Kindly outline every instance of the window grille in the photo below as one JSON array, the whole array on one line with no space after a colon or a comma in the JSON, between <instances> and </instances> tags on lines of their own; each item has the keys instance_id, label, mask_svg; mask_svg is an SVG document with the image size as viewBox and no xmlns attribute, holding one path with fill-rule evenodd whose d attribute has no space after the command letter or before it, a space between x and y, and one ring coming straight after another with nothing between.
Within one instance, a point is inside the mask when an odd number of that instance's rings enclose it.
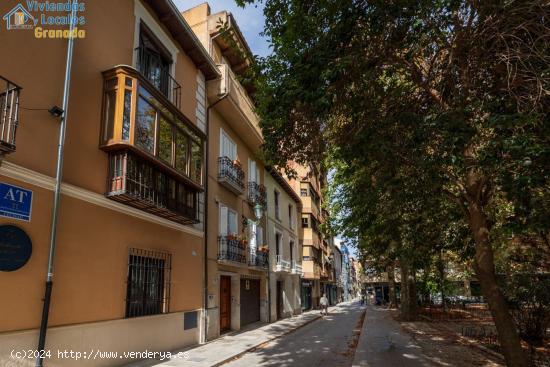
<instances>
[{"instance_id":1,"label":"window grille","mask_svg":"<svg viewBox=\"0 0 550 367\"><path fill-rule=\"evenodd\" d=\"M169 312L170 288L171 262L171 253L131 248L130 247L128 261L127 291L126 304L126 318L144 316L165 313Z\"/></svg>"}]
</instances>

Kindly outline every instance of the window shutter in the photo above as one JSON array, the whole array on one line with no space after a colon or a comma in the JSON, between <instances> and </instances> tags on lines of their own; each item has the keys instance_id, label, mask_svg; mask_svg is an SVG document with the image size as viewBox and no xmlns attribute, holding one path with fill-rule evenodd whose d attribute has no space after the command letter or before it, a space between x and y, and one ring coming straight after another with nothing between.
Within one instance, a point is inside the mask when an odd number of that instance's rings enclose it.
<instances>
[{"instance_id":1,"label":"window shutter","mask_svg":"<svg viewBox=\"0 0 550 367\"><path fill-rule=\"evenodd\" d=\"M224 129L220 129L220 151L219 156L222 157L226 155L225 153L226 151L226 143L225 134L223 130Z\"/></svg>"},{"instance_id":2,"label":"window shutter","mask_svg":"<svg viewBox=\"0 0 550 367\"><path fill-rule=\"evenodd\" d=\"M219 214L219 232L220 236L226 236L228 233L228 209L225 205L220 205Z\"/></svg>"},{"instance_id":3,"label":"window shutter","mask_svg":"<svg viewBox=\"0 0 550 367\"><path fill-rule=\"evenodd\" d=\"M231 153L231 157L229 157L233 160L236 160L237 158L237 148L236 144L232 141L230 140Z\"/></svg>"},{"instance_id":4,"label":"window shutter","mask_svg":"<svg viewBox=\"0 0 550 367\"><path fill-rule=\"evenodd\" d=\"M260 183L260 171L259 167L256 167L256 181L259 185Z\"/></svg>"},{"instance_id":5,"label":"window shutter","mask_svg":"<svg viewBox=\"0 0 550 367\"><path fill-rule=\"evenodd\" d=\"M257 226L257 246L259 246L263 245L263 228L259 226Z\"/></svg>"},{"instance_id":6,"label":"window shutter","mask_svg":"<svg viewBox=\"0 0 550 367\"><path fill-rule=\"evenodd\" d=\"M253 223L254 223L251 219L247 219L248 233L249 242L251 242L252 238L256 238L256 233L254 233L253 228Z\"/></svg>"},{"instance_id":7,"label":"window shutter","mask_svg":"<svg viewBox=\"0 0 550 367\"><path fill-rule=\"evenodd\" d=\"M228 231L232 234L236 235L238 233L237 222L237 214L233 210L229 210L228 213Z\"/></svg>"}]
</instances>

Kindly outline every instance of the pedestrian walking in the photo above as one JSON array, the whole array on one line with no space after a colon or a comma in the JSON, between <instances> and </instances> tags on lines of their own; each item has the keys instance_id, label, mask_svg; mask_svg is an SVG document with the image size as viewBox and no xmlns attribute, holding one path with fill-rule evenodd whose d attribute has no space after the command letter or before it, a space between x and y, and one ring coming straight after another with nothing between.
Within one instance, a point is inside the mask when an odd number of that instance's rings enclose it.
<instances>
[{"instance_id":1,"label":"pedestrian walking","mask_svg":"<svg viewBox=\"0 0 550 367\"><path fill-rule=\"evenodd\" d=\"M321 310L321 315L323 315L323 310L326 316L327 314L328 316L328 300L325 293L324 292L320 300Z\"/></svg>"}]
</instances>

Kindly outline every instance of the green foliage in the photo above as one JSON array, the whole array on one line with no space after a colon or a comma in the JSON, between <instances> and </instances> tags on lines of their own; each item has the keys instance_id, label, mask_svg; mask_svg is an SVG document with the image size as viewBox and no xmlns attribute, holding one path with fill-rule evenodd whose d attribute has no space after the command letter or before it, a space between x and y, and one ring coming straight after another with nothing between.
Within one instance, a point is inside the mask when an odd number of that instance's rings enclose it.
<instances>
[{"instance_id":1,"label":"green foliage","mask_svg":"<svg viewBox=\"0 0 550 367\"><path fill-rule=\"evenodd\" d=\"M273 55L258 60L257 97L265 141L265 155L275 165L284 166L291 160L301 163L326 161L333 174L330 192L334 229L353 241L364 257L381 270L387 261L405 261L413 269L429 269L440 250L452 252L465 264L472 265L475 249L486 251L486 234L496 252L497 266L503 267L514 241L531 244L530 251L549 259L550 237L550 44L550 4L544 0L526 1L403 0L393 1L313 0L264 0L266 20L265 33L273 47ZM493 274L492 261L482 263L484 274ZM537 268L537 273L548 269L546 259ZM492 306L504 306L496 296ZM506 330L515 330L507 320Z\"/></svg>"}]
</instances>

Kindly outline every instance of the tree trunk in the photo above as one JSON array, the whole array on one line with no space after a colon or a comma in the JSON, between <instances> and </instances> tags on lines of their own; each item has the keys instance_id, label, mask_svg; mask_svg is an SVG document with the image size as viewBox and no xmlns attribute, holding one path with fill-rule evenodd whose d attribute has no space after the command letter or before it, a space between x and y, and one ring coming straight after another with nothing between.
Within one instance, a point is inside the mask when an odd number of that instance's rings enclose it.
<instances>
[{"instance_id":1,"label":"tree trunk","mask_svg":"<svg viewBox=\"0 0 550 367\"><path fill-rule=\"evenodd\" d=\"M441 251L440 250L437 267L439 275L439 289L441 294L442 310L445 311L446 309L446 305L444 288L445 278L445 273L444 264Z\"/></svg>"},{"instance_id":2,"label":"tree trunk","mask_svg":"<svg viewBox=\"0 0 550 367\"><path fill-rule=\"evenodd\" d=\"M516 326L510 312L504 296L498 286L494 263L493 251L489 239L489 228L486 214L483 212L481 200L477 194L477 199L471 195L473 190L469 187L468 203L469 221L470 226L475 242L475 268L481 287L484 296L489 306L498 333L498 337L502 352L509 367L526 367L529 365L526 354L523 352ZM479 181L474 184L478 185Z\"/></svg>"},{"instance_id":3,"label":"tree trunk","mask_svg":"<svg viewBox=\"0 0 550 367\"><path fill-rule=\"evenodd\" d=\"M409 264L404 261L400 261L401 273L401 312L400 314L402 319L407 321L416 319L417 314L416 286L414 279L414 272L411 271Z\"/></svg>"},{"instance_id":4,"label":"tree trunk","mask_svg":"<svg viewBox=\"0 0 550 367\"><path fill-rule=\"evenodd\" d=\"M397 308L397 303L395 287L395 267L393 262L392 262L388 265L386 270L388 275L389 291L389 308Z\"/></svg>"},{"instance_id":5,"label":"tree trunk","mask_svg":"<svg viewBox=\"0 0 550 367\"><path fill-rule=\"evenodd\" d=\"M408 267L404 261L400 261L401 285L401 289L400 293L401 295L400 300L401 304L400 311L400 317L406 321L409 317L409 313L408 294L408 290L407 283L406 279L408 278Z\"/></svg>"},{"instance_id":6,"label":"tree trunk","mask_svg":"<svg viewBox=\"0 0 550 367\"><path fill-rule=\"evenodd\" d=\"M408 287L408 292L409 312L409 316L411 320L416 320L418 315L418 301L417 297L416 276L416 270L412 268L409 272Z\"/></svg>"}]
</instances>

